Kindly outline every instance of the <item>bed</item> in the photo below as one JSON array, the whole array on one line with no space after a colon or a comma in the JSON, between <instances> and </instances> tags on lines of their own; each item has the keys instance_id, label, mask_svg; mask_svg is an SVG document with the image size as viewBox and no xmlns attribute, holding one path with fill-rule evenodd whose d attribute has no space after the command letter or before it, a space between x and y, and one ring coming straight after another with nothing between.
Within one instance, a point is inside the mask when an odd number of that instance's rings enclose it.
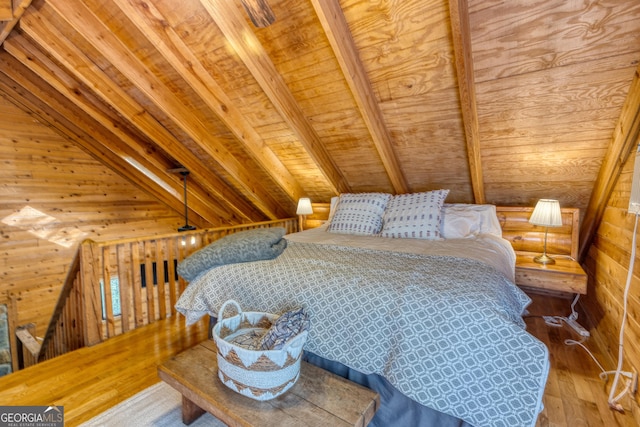
<instances>
[{"instance_id":1,"label":"bed","mask_svg":"<svg viewBox=\"0 0 640 427\"><path fill-rule=\"evenodd\" d=\"M522 317L531 299L513 283L515 258L511 244L502 238L494 205L444 204L445 190L396 196L371 193L342 195L333 201L328 223L321 227L248 244L253 248L277 248L277 252L257 261L224 261L211 268L199 263L176 307L190 325L206 315L216 316L221 305L228 299L236 299L245 309L278 313L304 306L311 318L312 324L305 347L307 361L376 390L381 396L381 407L370 424L376 426L534 426L539 413L549 368L549 356L546 346L527 332Z\"/></svg>"}]
</instances>

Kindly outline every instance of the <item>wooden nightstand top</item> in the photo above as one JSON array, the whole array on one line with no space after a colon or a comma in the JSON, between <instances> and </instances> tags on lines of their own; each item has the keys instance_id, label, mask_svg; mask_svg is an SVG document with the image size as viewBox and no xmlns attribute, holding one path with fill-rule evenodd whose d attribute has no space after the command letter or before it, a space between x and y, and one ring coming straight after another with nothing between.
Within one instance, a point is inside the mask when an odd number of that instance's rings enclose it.
<instances>
[{"instance_id":1,"label":"wooden nightstand top","mask_svg":"<svg viewBox=\"0 0 640 427\"><path fill-rule=\"evenodd\" d=\"M525 288L531 288L543 290L573 293L587 294L587 275L578 262L565 256L559 256L555 257L556 263L543 265L533 261L533 257L540 254L535 253L517 253L516 258L516 284Z\"/></svg>"}]
</instances>

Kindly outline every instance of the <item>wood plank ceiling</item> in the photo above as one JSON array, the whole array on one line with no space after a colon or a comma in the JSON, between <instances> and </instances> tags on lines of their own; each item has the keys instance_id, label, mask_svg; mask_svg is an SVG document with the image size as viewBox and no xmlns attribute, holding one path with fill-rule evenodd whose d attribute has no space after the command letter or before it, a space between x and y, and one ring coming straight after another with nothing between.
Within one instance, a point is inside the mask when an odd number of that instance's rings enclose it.
<instances>
[{"instance_id":1,"label":"wood plank ceiling","mask_svg":"<svg viewBox=\"0 0 640 427\"><path fill-rule=\"evenodd\" d=\"M182 178L169 170L183 166L189 170L190 220L203 227L293 216L299 196L322 202L341 192L382 191L395 193L450 188L449 202L531 205L544 196L559 199L562 205L587 209L591 197L601 198L607 186L597 180L615 180L615 175L598 177L640 60L640 3L636 0L510 0L268 0L276 22L261 28L254 26L239 0L0 0L0 42L0 90L132 182L182 213ZM614 154L623 160L638 137L625 135L632 143Z\"/></svg>"}]
</instances>

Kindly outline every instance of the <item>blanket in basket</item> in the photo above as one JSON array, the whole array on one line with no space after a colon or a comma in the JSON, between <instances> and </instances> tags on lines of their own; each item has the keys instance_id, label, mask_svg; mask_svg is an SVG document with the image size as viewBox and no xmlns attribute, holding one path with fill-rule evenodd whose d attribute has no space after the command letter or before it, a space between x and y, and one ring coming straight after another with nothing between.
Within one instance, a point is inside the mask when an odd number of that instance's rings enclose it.
<instances>
[{"instance_id":1,"label":"blanket in basket","mask_svg":"<svg viewBox=\"0 0 640 427\"><path fill-rule=\"evenodd\" d=\"M477 426L534 426L539 412L549 367L548 351L544 344L525 331L521 316L530 299L500 272L482 262L456 257L431 256L306 243L290 242L287 248L277 259L217 267L203 274L187 287L176 306L191 324L206 314L215 315L223 302L232 297L245 308L278 313L299 306L305 307L313 323L305 349L325 358L339 362L364 373L376 373L383 376L400 391L420 403L457 417Z\"/></svg>"}]
</instances>

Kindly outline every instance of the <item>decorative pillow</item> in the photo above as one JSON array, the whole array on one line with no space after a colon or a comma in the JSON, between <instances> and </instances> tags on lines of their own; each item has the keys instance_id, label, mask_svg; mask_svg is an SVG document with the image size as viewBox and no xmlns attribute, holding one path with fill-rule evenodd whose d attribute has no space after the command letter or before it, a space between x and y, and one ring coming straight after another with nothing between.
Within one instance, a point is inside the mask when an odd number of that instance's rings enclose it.
<instances>
[{"instance_id":1,"label":"decorative pillow","mask_svg":"<svg viewBox=\"0 0 640 427\"><path fill-rule=\"evenodd\" d=\"M328 222L331 222L336 211L339 200L339 196L335 196L331 198L330 203L330 207L328 219Z\"/></svg>"},{"instance_id":2,"label":"decorative pillow","mask_svg":"<svg viewBox=\"0 0 640 427\"><path fill-rule=\"evenodd\" d=\"M493 234L500 237L502 236L502 230L497 215L495 205L484 204L480 205L474 204L444 204L442 211L442 235L445 239L464 238L473 237L482 234Z\"/></svg>"},{"instance_id":3,"label":"decorative pillow","mask_svg":"<svg viewBox=\"0 0 640 427\"><path fill-rule=\"evenodd\" d=\"M402 238L410 238L432 240L440 240L441 222L441 210L445 199L449 192L449 189L417 193L396 195L388 202L383 218L383 227L381 237Z\"/></svg>"},{"instance_id":4,"label":"decorative pillow","mask_svg":"<svg viewBox=\"0 0 640 427\"><path fill-rule=\"evenodd\" d=\"M211 268L225 264L273 259L280 255L286 247L287 241L283 237L287 231L283 228L278 227L247 230L231 234L217 240L193 253L178 264L177 271L185 280L191 281L201 273Z\"/></svg>"},{"instance_id":5,"label":"decorative pillow","mask_svg":"<svg viewBox=\"0 0 640 427\"><path fill-rule=\"evenodd\" d=\"M340 195L339 201L332 219L327 230L334 233L361 235L375 235L379 233L382 227L382 218L387 203L392 195L385 193L345 193Z\"/></svg>"}]
</instances>

